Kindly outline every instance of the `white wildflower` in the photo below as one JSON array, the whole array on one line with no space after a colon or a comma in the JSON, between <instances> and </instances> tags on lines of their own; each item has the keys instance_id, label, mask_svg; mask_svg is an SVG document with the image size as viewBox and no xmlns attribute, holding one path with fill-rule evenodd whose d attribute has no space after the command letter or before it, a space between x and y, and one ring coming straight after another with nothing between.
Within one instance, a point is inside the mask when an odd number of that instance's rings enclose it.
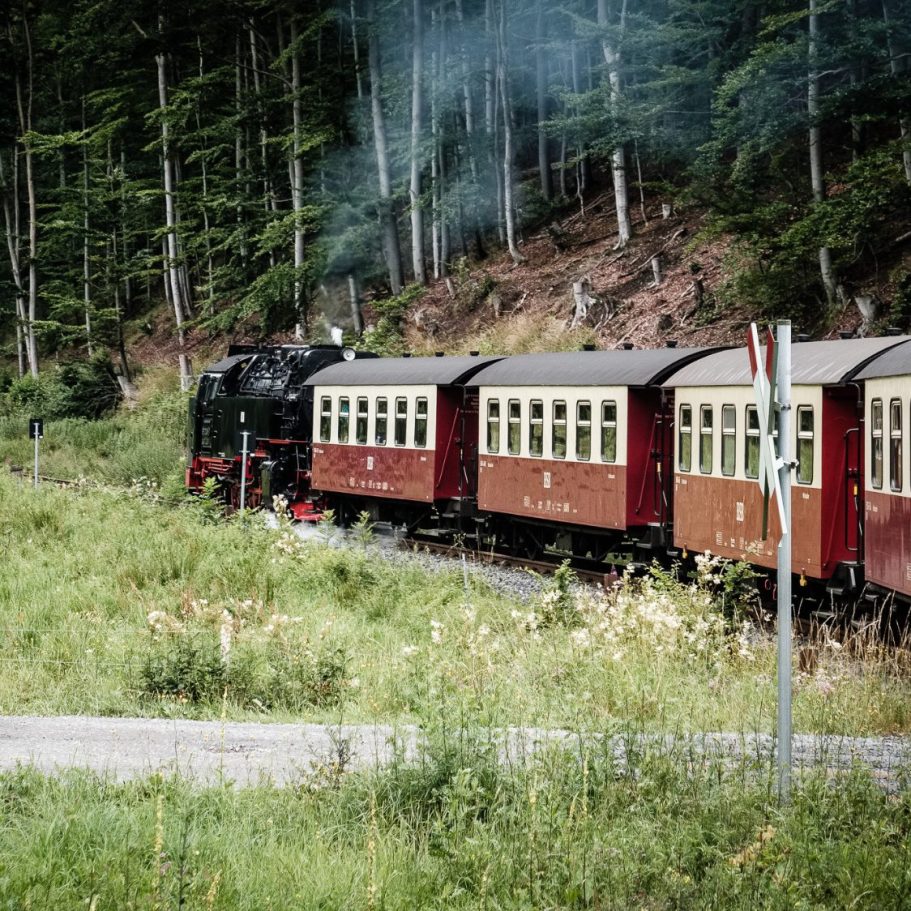
<instances>
[{"instance_id":1,"label":"white wildflower","mask_svg":"<svg viewBox=\"0 0 911 911\"><path fill-rule=\"evenodd\" d=\"M233 618L229 611L225 609L222 613L222 623L220 629L220 650L222 662L226 665L229 663L233 631Z\"/></svg>"}]
</instances>

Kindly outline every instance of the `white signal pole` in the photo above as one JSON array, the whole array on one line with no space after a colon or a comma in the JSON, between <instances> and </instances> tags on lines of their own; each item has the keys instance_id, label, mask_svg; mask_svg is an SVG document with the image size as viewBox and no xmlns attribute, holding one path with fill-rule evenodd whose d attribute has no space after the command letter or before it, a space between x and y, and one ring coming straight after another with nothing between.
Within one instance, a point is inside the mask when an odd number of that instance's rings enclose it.
<instances>
[{"instance_id":1,"label":"white signal pole","mask_svg":"<svg viewBox=\"0 0 911 911\"><path fill-rule=\"evenodd\" d=\"M248 439L250 432L245 431L241 433L243 438L242 453L241 480L239 510L240 514L243 514L245 510L245 492L247 476Z\"/></svg>"},{"instance_id":2,"label":"white signal pole","mask_svg":"<svg viewBox=\"0 0 911 911\"><path fill-rule=\"evenodd\" d=\"M782 462L779 472L781 503L786 521L781 534L778 547L777 624L778 665L777 754L779 800L788 802L790 792L792 751L792 593L792 572L791 541L792 520L791 499L791 376L791 321L779 321L778 326L778 359L777 382L778 399L780 406L778 424L779 455Z\"/></svg>"},{"instance_id":3,"label":"white signal pole","mask_svg":"<svg viewBox=\"0 0 911 911\"><path fill-rule=\"evenodd\" d=\"M36 490L39 485L39 451L40 423L37 421L33 423L34 435L34 462L33 485Z\"/></svg>"}]
</instances>

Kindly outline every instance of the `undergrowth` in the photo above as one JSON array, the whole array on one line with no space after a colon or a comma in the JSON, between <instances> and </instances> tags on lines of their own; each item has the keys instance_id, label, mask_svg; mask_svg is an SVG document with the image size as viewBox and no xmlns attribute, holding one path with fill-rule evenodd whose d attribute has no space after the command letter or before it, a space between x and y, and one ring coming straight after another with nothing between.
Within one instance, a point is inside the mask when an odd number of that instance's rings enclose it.
<instances>
[{"instance_id":1,"label":"undergrowth","mask_svg":"<svg viewBox=\"0 0 911 911\"><path fill-rule=\"evenodd\" d=\"M0 471L0 704L0 712L142 714L243 718L417 721L468 714L492 725L528 724L605 731L632 720L646 730L771 731L774 722L775 652L773 640L745 619L751 610L743 577L725 565L702 557L694 580L675 570L658 570L603 591L575 585L568 569L523 602L497 593L473 574L466 589L460 566L434 568L379 548L366 523L353 547L337 547L333 535L316 530L304 541L288 526L268 529L260 514L221 519L205 500L183 499L176 508L153 484L116 488L88 484L66 491L46 485L38 491ZM811 666L795 678L795 723L798 730L854 734L911 731L911 658L906 650L881 650L871 641L860 651L833 638L820 644Z\"/></svg>"},{"instance_id":2,"label":"undergrowth","mask_svg":"<svg viewBox=\"0 0 911 911\"><path fill-rule=\"evenodd\" d=\"M734 768L712 759L695 763L660 746L634 751L619 763L609 749L586 743L504 765L485 742L458 728L432 740L417 764L398 761L382 771L303 777L295 787L199 788L177 778L118 783L75 772L49 779L26 769L0 776L4 824L0 832L0 899L7 908L125 908L476 909L587 908L612 909L903 908L911 899L911 789L889 795L859 769L832 783L820 775L804 776L787 808L770 799L770 771L749 762Z\"/></svg>"}]
</instances>

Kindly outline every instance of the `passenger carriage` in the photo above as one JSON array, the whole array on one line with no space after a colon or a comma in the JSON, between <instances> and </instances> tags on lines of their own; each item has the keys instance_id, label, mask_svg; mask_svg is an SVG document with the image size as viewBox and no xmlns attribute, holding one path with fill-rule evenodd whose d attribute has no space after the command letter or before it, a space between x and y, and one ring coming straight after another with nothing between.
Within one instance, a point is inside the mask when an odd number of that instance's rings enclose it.
<instances>
[{"instance_id":1,"label":"passenger carriage","mask_svg":"<svg viewBox=\"0 0 911 911\"><path fill-rule=\"evenodd\" d=\"M375 517L416 526L434 507L454 516L470 511L475 493L475 463L477 448L477 397L465 386L473 375L497 358L467 356L457 357L388 358L334 365L315 374L309 381L314 397L312 475L313 489L330 495L328 500L348 518L365 508Z\"/></svg>"},{"instance_id":2,"label":"passenger carriage","mask_svg":"<svg viewBox=\"0 0 911 911\"><path fill-rule=\"evenodd\" d=\"M662 477L670 444L660 383L675 369L707 354L711 349L618 350L514 355L482 369L471 381L478 386L479 414L478 508L493 515L489 523L496 537L519 551L533 555L562 536L572 551L602 559L609 549L632 534L644 544L661 545L661 534L671 516Z\"/></svg>"},{"instance_id":3,"label":"passenger carriage","mask_svg":"<svg viewBox=\"0 0 911 911\"><path fill-rule=\"evenodd\" d=\"M890 349L867 365L857 376L864 384L865 441L867 456L864 472L864 548L866 580L877 586L897 592L906 599L911 598L911 449L906 442L911 411L911 344L904 343Z\"/></svg>"},{"instance_id":4,"label":"passenger carriage","mask_svg":"<svg viewBox=\"0 0 911 911\"><path fill-rule=\"evenodd\" d=\"M758 483L761 427L756 408L747 350L741 347L716 353L676 371L664 385L676 393L674 480L674 546L693 552L707 551L731 559L745 559L762 567L775 568L780 525L774 504L769 511L769 537L762 542L762 493ZM803 579L826 580L831 591L850 591L862 582L862 513L860 483L863 449L861 434L862 391L855 381L866 364L904 340L891 337L885 338L797 343L792 348L792 388L791 453L797 462L792 481L792 566Z\"/></svg>"}]
</instances>

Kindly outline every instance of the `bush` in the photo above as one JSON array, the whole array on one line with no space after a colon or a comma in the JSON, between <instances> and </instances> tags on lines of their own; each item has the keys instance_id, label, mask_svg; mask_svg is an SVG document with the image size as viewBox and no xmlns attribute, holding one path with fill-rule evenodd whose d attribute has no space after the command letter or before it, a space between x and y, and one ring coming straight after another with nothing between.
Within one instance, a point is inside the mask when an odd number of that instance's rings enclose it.
<instances>
[{"instance_id":1,"label":"bush","mask_svg":"<svg viewBox=\"0 0 911 911\"><path fill-rule=\"evenodd\" d=\"M37 378L28 375L10 382L6 397L10 410L26 411L49 420L64 418L76 418L97 419L113 411L119 403L122 396L111 364L107 356L99 356L87 361L74 361L63 364L53 371L44 373Z\"/></svg>"},{"instance_id":2,"label":"bush","mask_svg":"<svg viewBox=\"0 0 911 911\"><path fill-rule=\"evenodd\" d=\"M372 308L377 318L375 326L365 332L362 341L361 348L386 356L399 356L404 352L403 327L404 317L409 307L423 296L425 289L418 285L410 285L400 295L372 302Z\"/></svg>"}]
</instances>

